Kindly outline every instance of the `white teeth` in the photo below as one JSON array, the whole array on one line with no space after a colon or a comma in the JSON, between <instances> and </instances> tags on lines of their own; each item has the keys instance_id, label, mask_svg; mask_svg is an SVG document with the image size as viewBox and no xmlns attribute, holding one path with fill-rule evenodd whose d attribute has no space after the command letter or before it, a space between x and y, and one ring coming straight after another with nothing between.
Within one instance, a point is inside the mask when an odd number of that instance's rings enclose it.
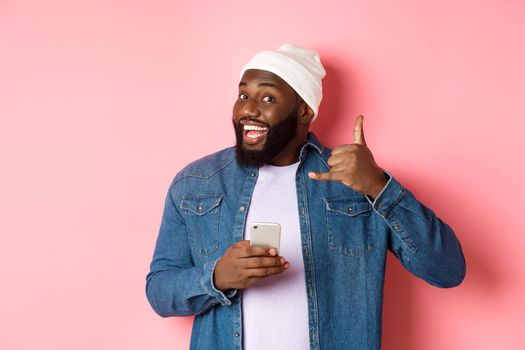
<instances>
[{"instance_id":1,"label":"white teeth","mask_svg":"<svg viewBox=\"0 0 525 350\"><path fill-rule=\"evenodd\" d=\"M261 131L265 131L269 129L266 127L262 127L254 125L244 125L244 130L250 131L252 130Z\"/></svg>"}]
</instances>

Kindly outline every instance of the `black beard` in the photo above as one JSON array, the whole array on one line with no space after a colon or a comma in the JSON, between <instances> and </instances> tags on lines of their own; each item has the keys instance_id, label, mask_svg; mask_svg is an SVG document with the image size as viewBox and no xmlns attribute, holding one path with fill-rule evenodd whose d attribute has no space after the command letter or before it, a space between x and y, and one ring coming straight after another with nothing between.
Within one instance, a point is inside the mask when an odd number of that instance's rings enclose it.
<instances>
[{"instance_id":1,"label":"black beard","mask_svg":"<svg viewBox=\"0 0 525 350\"><path fill-rule=\"evenodd\" d=\"M262 150L247 150L243 148L243 124L233 122L236 136L236 155L238 163L242 166L251 167L259 167L272 161L297 134L297 127L298 123L297 118L297 110L295 107L294 110L287 118L275 125L269 128L267 132L265 145Z\"/></svg>"}]
</instances>

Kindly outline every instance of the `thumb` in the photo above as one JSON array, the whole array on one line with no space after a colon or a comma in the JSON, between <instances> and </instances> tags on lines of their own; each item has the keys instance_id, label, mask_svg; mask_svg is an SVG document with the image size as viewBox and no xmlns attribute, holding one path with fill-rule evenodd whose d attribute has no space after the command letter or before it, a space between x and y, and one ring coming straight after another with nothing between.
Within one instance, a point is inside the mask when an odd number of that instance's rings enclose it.
<instances>
[{"instance_id":1,"label":"thumb","mask_svg":"<svg viewBox=\"0 0 525 350\"><path fill-rule=\"evenodd\" d=\"M363 119L364 119L363 115L358 115L355 122L354 127L354 143L360 144L366 146L366 144L363 127Z\"/></svg>"}]
</instances>

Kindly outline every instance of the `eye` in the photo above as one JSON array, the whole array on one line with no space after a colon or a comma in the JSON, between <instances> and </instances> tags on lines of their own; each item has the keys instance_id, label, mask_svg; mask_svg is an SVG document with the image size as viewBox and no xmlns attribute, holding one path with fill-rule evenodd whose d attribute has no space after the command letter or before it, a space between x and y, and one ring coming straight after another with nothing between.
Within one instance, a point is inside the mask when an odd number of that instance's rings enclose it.
<instances>
[{"instance_id":1,"label":"eye","mask_svg":"<svg viewBox=\"0 0 525 350\"><path fill-rule=\"evenodd\" d=\"M266 102L274 102L275 100L275 98L271 96L265 96L264 98L263 96L263 101Z\"/></svg>"},{"instance_id":2,"label":"eye","mask_svg":"<svg viewBox=\"0 0 525 350\"><path fill-rule=\"evenodd\" d=\"M248 98L246 94L241 94L243 93L239 94L239 100L246 100Z\"/></svg>"}]
</instances>

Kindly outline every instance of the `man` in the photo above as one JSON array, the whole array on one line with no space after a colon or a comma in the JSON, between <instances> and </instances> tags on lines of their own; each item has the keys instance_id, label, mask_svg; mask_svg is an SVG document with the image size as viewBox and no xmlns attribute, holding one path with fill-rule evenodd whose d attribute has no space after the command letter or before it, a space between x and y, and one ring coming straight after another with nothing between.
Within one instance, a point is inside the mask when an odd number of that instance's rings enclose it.
<instances>
[{"instance_id":1,"label":"man","mask_svg":"<svg viewBox=\"0 0 525 350\"><path fill-rule=\"evenodd\" d=\"M238 97L232 110L237 145L195 161L179 172L170 186L150 271L146 279L146 294L153 309L162 317L195 315L190 349L380 349L381 317L386 254L389 249L411 273L438 287L452 287L461 283L465 274L465 262L460 244L451 228L420 202L390 174L377 165L365 141L362 115L355 120L354 143L328 150L308 129L318 114L325 71L316 52L287 44L277 50L258 52L242 69ZM260 222L280 222L282 231L279 255L275 248L250 246L249 223Z\"/></svg>"}]
</instances>

